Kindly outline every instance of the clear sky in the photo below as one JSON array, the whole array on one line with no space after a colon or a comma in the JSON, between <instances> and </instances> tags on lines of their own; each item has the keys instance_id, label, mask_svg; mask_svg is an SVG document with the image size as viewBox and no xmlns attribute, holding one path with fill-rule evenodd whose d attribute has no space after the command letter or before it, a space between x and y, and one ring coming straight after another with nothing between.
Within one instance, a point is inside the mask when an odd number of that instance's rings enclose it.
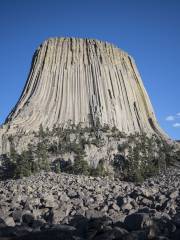
<instances>
[{"instance_id":1,"label":"clear sky","mask_svg":"<svg viewBox=\"0 0 180 240\"><path fill-rule=\"evenodd\" d=\"M173 138L180 139L180 0L0 0L0 122L2 124L6 117L19 98L27 77L33 53L40 43L50 37L61 36L69 36L95 38L114 43L134 57L146 88L153 104L158 120L162 128Z\"/></svg>"}]
</instances>

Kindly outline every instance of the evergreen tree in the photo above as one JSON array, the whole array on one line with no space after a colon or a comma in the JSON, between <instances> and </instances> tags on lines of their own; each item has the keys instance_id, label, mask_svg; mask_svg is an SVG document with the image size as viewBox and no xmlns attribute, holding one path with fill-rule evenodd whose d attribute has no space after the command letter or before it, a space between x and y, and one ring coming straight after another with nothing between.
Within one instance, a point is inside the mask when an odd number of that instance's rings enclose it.
<instances>
[{"instance_id":1,"label":"evergreen tree","mask_svg":"<svg viewBox=\"0 0 180 240\"><path fill-rule=\"evenodd\" d=\"M1 159L1 180L10 179L10 178L14 178L14 174L16 166L14 161L9 157L7 155L3 155Z\"/></svg>"},{"instance_id":2,"label":"evergreen tree","mask_svg":"<svg viewBox=\"0 0 180 240\"><path fill-rule=\"evenodd\" d=\"M46 137L46 133L43 128L42 124L41 123L39 127L39 131L38 135L41 140L42 140Z\"/></svg>"},{"instance_id":3,"label":"evergreen tree","mask_svg":"<svg viewBox=\"0 0 180 240\"><path fill-rule=\"evenodd\" d=\"M89 173L89 166L87 162L86 160L85 162L83 155L77 155L74 161L73 170L72 170L74 174L81 174L88 175Z\"/></svg>"},{"instance_id":4,"label":"evergreen tree","mask_svg":"<svg viewBox=\"0 0 180 240\"><path fill-rule=\"evenodd\" d=\"M37 166L38 170L43 170L48 171L50 170L50 166L48 158L47 146L43 142L39 142L37 145L35 153L36 154L37 162Z\"/></svg>"},{"instance_id":5,"label":"evergreen tree","mask_svg":"<svg viewBox=\"0 0 180 240\"><path fill-rule=\"evenodd\" d=\"M31 165L32 163L30 158L29 160L29 152L27 151L23 151L20 155L19 153L16 161L15 178L20 178L30 176L32 172L31 171Z\"/></svg>"},{"instance_id":6,"label":"evergreen tree","mask_svg":"<svg viewBox=\"0 0 180 240\"><path fill-rule=\"evenodd\" d=\"M50 170L50 166L48 158L48 146L50 145L49 140L49 138L47 138L47 135L43 128L42 123L39 128L38 138L38 142L36 146L35 153L35 157L36 155L37 162L34 162L34 169L35 167L37 171L43 170L48 171Z\"/></svg>"},{"instance_id":7,"label":"evergreen tree","mask_svg":"<svg viewBox=\"0 0 180 240\"><path fill-rule=\"evenodd\" d=\"M34 155L35 155L33 151L33 149L36 147L30 144L28 146L28 150L26 151L26 155L28 160L31 164L30 163L31 172L33 173L37 173L39 169L38 170L38 165L37 160L36 160Z\"/></svg>"}]
</instances>

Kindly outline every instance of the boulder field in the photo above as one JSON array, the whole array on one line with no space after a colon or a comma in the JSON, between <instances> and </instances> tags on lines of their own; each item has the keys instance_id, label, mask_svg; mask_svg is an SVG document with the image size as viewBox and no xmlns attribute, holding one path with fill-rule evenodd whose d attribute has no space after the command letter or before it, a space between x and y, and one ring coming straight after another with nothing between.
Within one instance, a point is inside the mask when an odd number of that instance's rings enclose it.
<instances>
[{"instance_id":1,"label":"boulder field","mask_svg":"<svg viewBox=\"0 0 180 240\"><path fill-rule=\"evenodd\" d=\"M137 183L123 182L117 179L113 179L97 177L91 177L80 175L73 175L62 173L58 174L51 172L42 172L36 175L30 177L17 180L0 181L0 239L17 239L21 240L36 239L73 239L80 240L87 239L100 240L123 239L121 240L170 239L180 240L180 196L179 192L180 186L180 170L176 168L170 168L170 169L154 178L151 178L142 183Z\"/></svg>"}]
</instances>

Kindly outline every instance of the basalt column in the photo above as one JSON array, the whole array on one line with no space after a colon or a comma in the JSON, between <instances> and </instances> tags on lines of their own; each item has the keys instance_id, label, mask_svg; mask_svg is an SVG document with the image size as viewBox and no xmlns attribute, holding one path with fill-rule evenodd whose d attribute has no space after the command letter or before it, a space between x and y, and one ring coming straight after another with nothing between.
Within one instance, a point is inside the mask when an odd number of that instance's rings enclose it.
<instances>
[{"instance_id":1,"label":"basalt column","mask_svg":"<svg viewBox=\"0 0 180 240\"><path fill-rule=\"evenodd\" d=\"M40 124L46 127L52 128L54 124L65 126L70 121L76 124L81 122L88 126L94 124L98 121L103 125L107 124L111 126L115 126L121 131L128 133L140 132L142 131L151 134L155 133L165 137L164 133L160 128L155 117L153 109L134 61L132 57L125 52L113 45L105 42L89 39L67 38L52 38L44 42L36 51L33 57L32 63L29 75L23 91L16 105L7 118L0 135L4 137L4 132L13 134L19 131L23 131L27 133L38 129Z\"/></svg>"}]
</instances>

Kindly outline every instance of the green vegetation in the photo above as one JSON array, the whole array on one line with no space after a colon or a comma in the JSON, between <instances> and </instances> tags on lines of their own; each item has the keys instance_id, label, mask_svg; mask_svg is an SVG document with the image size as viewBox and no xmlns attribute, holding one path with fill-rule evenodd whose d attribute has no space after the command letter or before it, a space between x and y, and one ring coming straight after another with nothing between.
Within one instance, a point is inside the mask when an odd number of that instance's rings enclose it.
<instances>
[{"instance_id":1,"label":"green vegetation","mask_svg":"<svg viewBox=\"0 0 180 240\"><path fill-rule=\"evenodd\" d=\"M72 172L73 174L77 174L78 176L78 174L83 175L81 174L85 175L89 175L89 166L87 162L88 161L85 161L82 155L79 155L75 157L74 163L72 168Z\"/></svg>"},{"instance_id":2,"label":"green vegetation","mask_svg":"<svg viewBox=\"0 0 180 240\"><path fill-rule=\"evenodd\" d=\"M89 175L90 173L90 175L95 177L100 176L104 177L108 175L108 173L105 168L104 165L104 159L101 159L98 164L96 168L91 168L90 171Z\"/></svg>"},{"instance_id":3,"label":"green vegetation","mask_svg":"<svg viewBox=\"0 0 180 240\"><path fill-rule=\"evenodd\" d=\"M157 174L161 171L165 170L169 165L171 165L174 158L173 147L168 144L164 141L155 135L149 137L144 133L140 134L136 133L135 135L129 135L128 142L121 144L123 145L118 145L118 149L121 154L118 161L117 157L113 163L116 176L118 175L122 178L129 181L135 181L140 182L147 178ZM125 154L124 149L128 150L126 156Z\"/></svg>"},{"instance_id":4,"label":"green vegetation","mask_svg":"<svg viewBox=\"0 0 180 240\"><path fill-rule=\"evenodd\" d=\"M36 167L36 163L34 162L32 153L30 149L29 149L26 151L24 151L20 154L18 154L14 148L14 147L11 146L10 149L10 156L4 156L2 163L2 168L3 170L1 176L2 179L11 178L20 178L29 176L37 170L38 171Z\"/></svg>"},{"instance_id":5,"label":"green vegetation","mask_svg":"<svg viewBox=\"0 0 180 240\"><path fill-rule=\"evenodd\" d=\"M15 137L9 136L10 148L10 154L1 156L1 162L2 164L0 168L1 174L1 179L14 178L20 178L29 176L40 171L55 171L56 173L65 172L75 174L81 174L95 176L105 176L109 174L105 166L105 159L100 160L96 168L91 167L86 160L86 151L85 149L87 145L94 145L98 148L101 148L104 144L104 136L108 139L112 138L122 143L117 145L117 150L118 152L111 161L114 171L114 176L129 181L142 181L146 178L154 175L165 169L174 162L180 159L180 151L175 151L173 146L167 143L155 135L150 137L144 133L140 134L138 133L127 136L126 134L122 133L115 127L111 128L106 125L102 126L97 118L96 123L94 127L84 127L80 122L77 126L69 122L65 129L55 125L52 130L48 129L44 130L41 124L38 132L34 134L33 144L29 144L27 149L20 153L16 150L14 138ZM66 153L73 153L74 157L74 161L66 161L60 158ZM58 159L60 160L51 162L50 159Z\"/></svg>"}]
</instances>

